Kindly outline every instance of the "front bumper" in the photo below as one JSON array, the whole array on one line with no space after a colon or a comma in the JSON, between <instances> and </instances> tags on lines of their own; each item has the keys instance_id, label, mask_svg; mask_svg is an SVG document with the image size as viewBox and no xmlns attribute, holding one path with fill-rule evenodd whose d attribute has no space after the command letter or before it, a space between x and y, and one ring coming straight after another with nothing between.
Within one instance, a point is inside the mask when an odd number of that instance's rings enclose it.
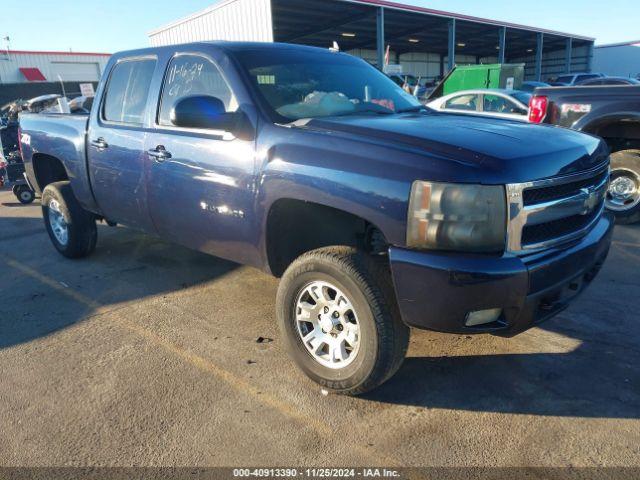
<instances>
[{"instance_id":1,"label":"front bumper","mask_svg":"<svg viewBox=\"0 0 640 480\"><path fill-rule=\"evenodd\" d=\"M411 327L454 333L493 333L505 335L515 335L553 316L562 310L589 285L600 269L609 251L614 224L613 216L605 214L592 230L577 243L565 248L552 248L543 252L521 257L514 256L490 257L492 256L452 253L427 253L393 247L389 251L392 274L399 306L403 321ZM487 325L475 327L464 326L469 312L501 308L503 312L499 320Z\"/></svg>"}]
</instances>

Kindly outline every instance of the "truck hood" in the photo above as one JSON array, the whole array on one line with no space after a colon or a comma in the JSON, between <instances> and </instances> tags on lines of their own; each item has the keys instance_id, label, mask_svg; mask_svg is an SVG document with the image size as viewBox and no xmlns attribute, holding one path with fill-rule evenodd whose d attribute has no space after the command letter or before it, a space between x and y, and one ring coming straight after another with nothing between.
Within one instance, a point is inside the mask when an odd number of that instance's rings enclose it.
<instances>
[{"instance_id":1,"label":"truck hood","mask_svg":"<svg viewBox=\"0 0 640 480\"><path fill-rule=\"evenodd\" d=\"M332 117L308 121L306 127L334 135L346 136L354 140L380 144L392 149L418 153L431 161L437 160L457 163L460 169L466 170L464 177L472 182L493 183L512 183L530 181L583 171L601 164L608 154L605 144L596 137L561 128L474 116L434 113L398 114L400 115Z\"/></svg>"}]
</instances>

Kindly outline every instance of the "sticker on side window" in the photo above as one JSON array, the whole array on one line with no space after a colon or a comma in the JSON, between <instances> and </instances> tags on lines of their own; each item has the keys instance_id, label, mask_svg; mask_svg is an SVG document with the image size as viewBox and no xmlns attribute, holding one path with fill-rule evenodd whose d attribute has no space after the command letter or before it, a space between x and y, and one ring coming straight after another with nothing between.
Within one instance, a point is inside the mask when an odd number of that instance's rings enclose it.
<instances>
[{"instance_id":1,"label":"sticker on side window","mask_svg":"<svg viewBox=\"0 0 640 480\"><path fill-rule=\"evenodd\" d=\"M258 75L257 77L257 81L259 85L275 85L276 81L275 75Z\"/></svg>"}]
</instances>

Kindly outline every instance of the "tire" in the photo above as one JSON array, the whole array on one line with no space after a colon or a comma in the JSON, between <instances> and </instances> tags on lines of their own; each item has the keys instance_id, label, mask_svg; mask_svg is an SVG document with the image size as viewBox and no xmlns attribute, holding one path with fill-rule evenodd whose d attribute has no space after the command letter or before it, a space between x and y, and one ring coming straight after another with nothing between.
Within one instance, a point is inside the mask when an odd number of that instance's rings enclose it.
<instances>
[{"instance_id":1,"label":"tire","mask_svg":"<svg viewBox=\"0 0 640 480\"><path fill-rule=\"evenodd\" d=\"M18 185L13 187L13 192L20 203L24 204L28 204L32 203L35 199L35 193L26 185Z\"/></svg>"},{"instance_id":2,"label":"tire","mask_svg":"<svg viewBox=\"0 0 640 480\"><path fill-rule=\"evenodd\" d=\"M328 247L306 253L293 262L285 272L278 288L277 301L277 320L290 355L301 370L312 380L331 391L349 395L359 395L378 387L394 375L400 367L405 357L409 341L409 329L401 320L391 281L391 274L385 262L350 247ZM316 338L306 343L302 336L318 334L332 342L340 342L341 335L354 338L352 330L357 331L357 341L350 344L344 340L336 355L348 355L346 360L334 361L331 348L327 342L314 355L312 351ZM324 292L326 288L329 300L333 294L343 309L352 311L338 315L339 319L331 315L335 302L328 311L321 307L326 298L321 298L313 305L310 291ZM297 320L308 312L310 322ZM337 325L329 332L332 320Z\"/></svg>"},{"instance_id":3,"label":"tire","mask_svg":"<svg viewBox=\"0 0 640 480\"><path fill-rule=\"evenodd\" d=\"M640 150L625 150L616 152L611 155L611 185L607 194L606 203L607 209L615 215L617 224L632 224L640 221Z\"/></svg>"},{"instance_id":4,"label":"tire","mask_svg":"<svg viewBox=\"0 0 640 480\"><path fill-rule=\"evenodd\" d=\"M64 256L68 258L81 258L90 255L95 248L97 239L97 230L95 216L81 207L74 196L68 181L62 181L46 185L42 195L42 208L44 223L50 238L56 249ZM66 229L66 237L64 234Z\"/></svg>"}]
</instances>

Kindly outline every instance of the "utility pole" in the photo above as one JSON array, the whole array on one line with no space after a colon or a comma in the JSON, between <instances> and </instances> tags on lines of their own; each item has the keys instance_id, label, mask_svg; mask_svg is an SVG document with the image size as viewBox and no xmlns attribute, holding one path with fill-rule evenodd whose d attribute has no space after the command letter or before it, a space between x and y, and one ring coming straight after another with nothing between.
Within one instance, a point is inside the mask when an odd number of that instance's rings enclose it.
<instances>
[{"instance_id":1,"label":"utility pole","mask_svg":"<svg viewBox=\"0 0 640 480\"><path fill-rule=\"evenodd\" d=\"M10 38L7 34L7 36L3 37L3 41L5 42L5 46L6 58L8 61L10 54Z\"/></svg>"}]
</instances>

